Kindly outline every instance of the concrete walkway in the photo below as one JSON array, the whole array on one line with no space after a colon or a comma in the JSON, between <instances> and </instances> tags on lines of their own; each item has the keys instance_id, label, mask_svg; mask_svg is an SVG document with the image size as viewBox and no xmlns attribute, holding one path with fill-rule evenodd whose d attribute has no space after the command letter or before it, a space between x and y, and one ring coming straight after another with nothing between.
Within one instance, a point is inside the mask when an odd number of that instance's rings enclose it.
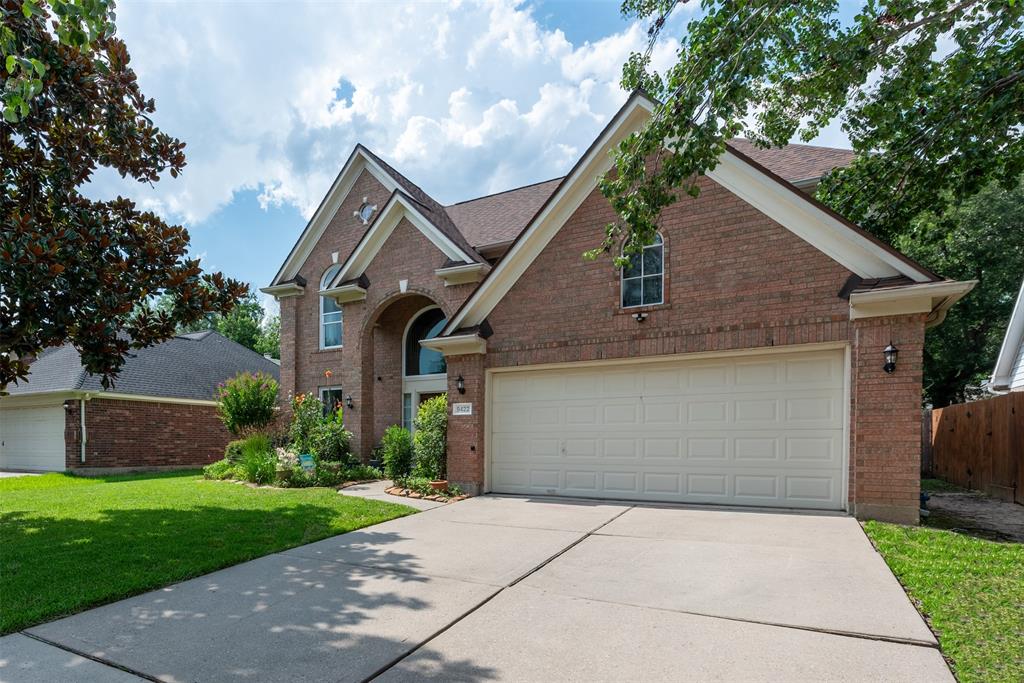
<instances>
[{"instance_id":1,"label":"concrete walkway","mask_svg":"<svg viewBox=\"0 0 1024 683\"><path fill-rule=\"evenodd\" d=\"M343 495L349 495L401 504L421 510L427 510L442 506L447 503L392 495L385 493L386 489L392 486L392 482L387 480L354 485L338 491Z\"/></svg>"},{"instance_id":2,"label":"concrete walkway","mask_svg":"<svg viewBox=\"0 0 1024 683\"><path fill-rule=\"evenodd\" d=\"M746 512L496 496L483 496L279 553L0 639L0 681L96 680L95 667L111 666L109 680L133 672L144 679L175 681L287 680L294 681L549 680L826 680L953 681L933 637L854 519L839 516Z\"/></svg>"}]
</instances>

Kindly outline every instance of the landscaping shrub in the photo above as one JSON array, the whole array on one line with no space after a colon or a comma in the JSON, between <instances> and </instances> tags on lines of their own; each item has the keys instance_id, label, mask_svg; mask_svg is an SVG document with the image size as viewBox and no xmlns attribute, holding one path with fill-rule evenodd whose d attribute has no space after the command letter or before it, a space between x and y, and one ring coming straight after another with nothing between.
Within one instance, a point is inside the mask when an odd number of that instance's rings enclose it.
<instances>
[{"instance_id":1,"label":"landscaping shrub","mask_svg":"<svg viewBox=\"0 0 1024 683\"><path fill-rule=\"evenodd\" d=\"M267 484L273 482L276 476L277 456L271 445L269 438L264 435L257 434L245 439L241 448L241 457L237 466L238 472L246 481L259 484Z\"/></svg>"},{"instance_id":2,"label":"landscaping shrub","mask_svg":"<svg viewBox=\"0 0 1024 683\"><path fill-rule=\"evenodd\" d=\"M245 443L245 439L237 439L229 442L225 450L225 460L233 462L237 462L241 459L242 453L242 445Z\"/></svg>"},{"instance_id":3,"label":"landscaping shrub","mask_svg":"<svg viewBox=\"0 0 1024 683\"><path fill-rule=\"evenodd\" d=\"M394 424L386 429L379 448L385 476L392 479L408 476L412 468L413 452L413 442L409 431Z\"/></svg>"},{"instance_id":4,"label":"landscaping shrub","mask_svg":"<svg viewBox=\"0 0 1024 683\"><path fill-rule=\"evenodd\" d=\"M384 478L384 473L380 470L371 466L363 464L358 464L349 468L345 473L347 481L374 480L378 480Z\"/></svg>"},{"instance_id":5,"label":"landscaping shrub","mask_svg":"<svg viewBox=\"0 0 1024 683\"><path fill-rule=\"evenodd\" d=\"M443 491L436 491L430 485L431 479L426 477L410 476L395 480L395 485L418 493L425 496L440 494L449 497L454 497L462 494L462 490L456 484L449 484L447 488Z\"/></svg>"},{"instance_id":6,"label":"landscaping shrub","mask_svg":"<svg viewBox=\"0 0 1024 683\"><path fill-rule=\"evenodd\" d=\"M437 480L443 478L446 470L447 402L447 398L444 393L421 403L415 421L416 430L413 439L415 463L413 471L414 476Z\"/></svg>"},{"instance_id":7,"label":"landscaping shrub","mask_svg":"<svg viewBox=\"0 0 1024 683\"><path fill-rule=\"evenodd\" d=\"M306 394L299 394L293 398L291 403L292 419L289 429L289 437L292 449L301 454L313 454L312 439L314 433L324 420L324 404L311 393Z\"/></svg>"},{"instance_id":8,"label":"landscaping shrub","mask_svg":"<svg viewBox=\"0 0 1024 683\"><path fill-rule=\"evenodd\" d=\"M313 427L308 438L309 451L321 461L342 463L346 465L351 461L351 450L350 445L352 434L343 427L339 417L333 418L329 417Z\"/></svg>"},{"instance_id":9,"label":"landscaping shrub","mask_svg":"<svg viewBox=\"0 0 1024 683\"><path fill-rule=\"evenodd\" d=\"M250 430L263 428L272 423L275 417L275 411L278 389L278 382L269 375L262 373L241 373L218 386L216 393L218 416L232 434L242 434Z\"/></svg>"},{"instance_id":10,"label":"landscaping shrub","mask_svg":"<svg viewBox=\"0 0 1024 683\"><path fill-rule=\"evenodd\" d=\"M204 477L208 479L220 480L236 478L236 463L226 458L205 466L203 469Z\"/></svg>"}]
</instances>

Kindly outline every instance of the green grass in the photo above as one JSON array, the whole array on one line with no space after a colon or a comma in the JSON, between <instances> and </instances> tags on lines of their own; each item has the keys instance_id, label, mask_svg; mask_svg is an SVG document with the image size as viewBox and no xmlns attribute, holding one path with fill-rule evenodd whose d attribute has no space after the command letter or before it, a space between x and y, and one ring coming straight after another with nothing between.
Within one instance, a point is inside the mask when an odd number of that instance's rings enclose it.
<instances>
[{"instance_id":1,"label":"green grass","mask_svg":"<svg viewBox=\"0 0 1024 683\"><path fill-rule=\"evenodd\" d=\"M942 650L962 683L1024 680L1024 544L1001 543L943 530L920 527L908 527L871 521L864 524L867 533L938 636Z\"/></svg>"},{"instance_id":2,"label":"green grass","mask_svg":"<svg viewBox=\"0 0 1024 683\"><path fill-rule=\"evenodd\" d=\"M59 474L0 479L0 635L254 558L412 513L411 507L339 495L334 489L257 489L233 483L205 480L193 472L87 478Z\"/></svg>"}]
</instances>

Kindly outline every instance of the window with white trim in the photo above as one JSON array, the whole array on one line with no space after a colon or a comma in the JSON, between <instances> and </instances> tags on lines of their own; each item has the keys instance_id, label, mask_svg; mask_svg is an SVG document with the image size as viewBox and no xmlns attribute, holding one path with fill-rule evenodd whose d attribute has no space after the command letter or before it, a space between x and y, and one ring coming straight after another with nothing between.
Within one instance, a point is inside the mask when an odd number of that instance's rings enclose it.
<instances>
[{"instance_id":1,"label":"window with white trim","mask_svg":"<svg viewBox=\"0 0 1024 683\"><path fill-rule=\"evenodd\" d=\"M342 386L328 386L326 387L319 387L319 391L320 399L324 406L325 414L329 415L335 412L344 405L344 396Z\"/></svg>"},{"instance_id":2,"label":"window with white trim","mask_svg":"<svg viewBox=\"0 0 1024 683\"><path fill-rule=\"evenodd\" d=\"M343 313L340 304L331 297L320 297L320 349L337 348L343 346ZM326 289L342 267L336 264L330 267L323 275L320 285L321 290Z\"/></svg>"},{"instance_id":3,"label":"window with white trim","mask_svg":"<svg viewBox=\"0 0 1024 683\"><path fill-rule=\"evenodd\" d=\"M642 249L639 253L628 255L629 263L621 269L621 306L625 308L654 305L664 303L663 283L664 279L664 247L662 237L656 233L653 241Z\"/></svg>"}]
</instances>

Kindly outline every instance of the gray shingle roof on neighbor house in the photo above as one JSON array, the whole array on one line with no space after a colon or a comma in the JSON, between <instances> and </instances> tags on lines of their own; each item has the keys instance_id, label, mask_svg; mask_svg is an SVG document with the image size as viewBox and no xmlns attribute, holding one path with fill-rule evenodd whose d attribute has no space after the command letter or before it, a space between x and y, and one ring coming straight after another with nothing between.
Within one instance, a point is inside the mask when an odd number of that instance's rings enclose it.
<instances>
[{"instance_id":1,"label":"gray shingle roof on neighbor house","mask_svg":"<svg viewBox=\"0 0 1024 683\"><path fill-rule=\"evenodd\" d=\"M180 335L160 344L130 352L118 377L108 392L153 397L212 400L218 384L242 372L262 372L279 379L279 366L259 354L213 331L204 331ZM31 365L28 381L7 387L12 396L63 391L103 392L101 377L87 373L81 364L78 351L70 344L45 350Z\"/></svg>"}]
</instances>

